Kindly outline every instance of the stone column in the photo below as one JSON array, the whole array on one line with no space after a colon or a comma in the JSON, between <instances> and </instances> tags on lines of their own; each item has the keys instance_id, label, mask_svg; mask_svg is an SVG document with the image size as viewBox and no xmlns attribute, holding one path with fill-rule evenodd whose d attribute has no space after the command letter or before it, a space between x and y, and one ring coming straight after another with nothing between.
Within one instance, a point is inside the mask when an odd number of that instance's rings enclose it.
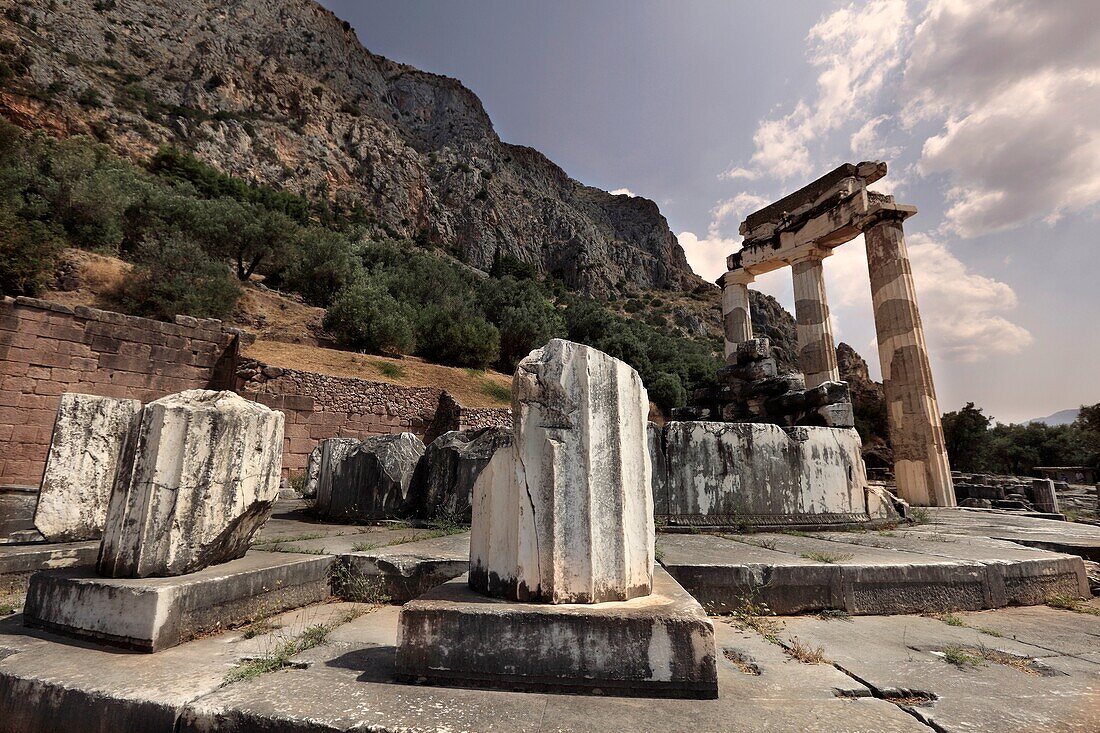
<instances>
[{"instance_id":1,"label":"stone column","mask_svg":"<svg viewBox=\"0 0 1100 733\"><path fill-rule=\"evenodd\" d=\"M810 253L791 260L794 290L796 325L800 366L805 378L807 388L813 388L827 381L839 381L839 373L824 282L822 260L830 253L815 248Z\"/></svg>"},{"instance_id":2,"label":"stone column","mask_svg":"<svg viewBox=\"0 0 1100 733\"><path fill-rule=\"evenodd\" d=\"M723 291L722 300L725 352L727 357L734 353L738 344L753 339L748 284L754 281L754 276L743 270L733 270L727 272L723 278Z\"/></svg>"},{"instance_id":3,"label":"stone column","mask_svg":"<svg viewBox=\"0 0 1100 733\"><path fill-rule=\"evenodd\" d=\"M890 435L895 457L895 472L899 495L911 504L921 506L956 506L956 501L945 446L943 433L902 225L905 212L883 212L882 217L865 231L865 237L876 330Z\"/></svg>"}]
</instances>

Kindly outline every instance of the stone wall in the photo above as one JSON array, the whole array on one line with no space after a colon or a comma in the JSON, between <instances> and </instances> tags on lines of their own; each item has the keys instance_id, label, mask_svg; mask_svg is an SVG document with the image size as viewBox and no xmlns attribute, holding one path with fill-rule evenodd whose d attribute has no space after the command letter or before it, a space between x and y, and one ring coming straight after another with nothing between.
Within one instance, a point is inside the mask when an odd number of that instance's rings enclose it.
<instances>
[{"instance_id":1,"label":"stone wall","mask_svg":"<svg viewBox=\"0 0 1100 733\"><path fill-rule=\"evenodd\" d=\"M72 392L149 401L192 388L229 389L285 413L284 472L304 470L309 453L319 439L340 436L360 437L409 431L429 440L445 431L511 424L508 409L462 407L439 388L412 387L285 369L238 357L238 346L251 337L218 321L179 317L176 323L167 323L84 307L74 308L33 298L4 298L0 303L0 485L39 485L61 393Z\"/></svg>"},{"instance_id":2,"label":"stone wall","mask_svg":"<svg viewBox=\"0 0 1100 733\"><path fill-rule=\"evenodd\" d=\"M72 307L24 297L0 300L0 485L38 485L41 478L60 395L65 391L149 401L167 394L193 388L231 388L231 362L236 353L239 332L223 327L220 321L202 321L181 316L176 323L166 323L85 307Z\"/></svg>"},{"instance_id":3,"label":"stone wall","mask_svg":"<svg viewBox=\"0 0 1100 733\"><path fill-rule=\"evenodd\" d=\"M464 429L511 423L510 410L494 408L464 408L442 389L427 387L409 387L348 377L331 376L267 365L255 360L242 360L237 370L238 390L243 396L282 411L286 415L283 463L285 471L296 472L305 470L309 454L320 440L333 437L362 438L371 435L411 432L427 442L449 430Z\"/></svg>"}]
</instances>

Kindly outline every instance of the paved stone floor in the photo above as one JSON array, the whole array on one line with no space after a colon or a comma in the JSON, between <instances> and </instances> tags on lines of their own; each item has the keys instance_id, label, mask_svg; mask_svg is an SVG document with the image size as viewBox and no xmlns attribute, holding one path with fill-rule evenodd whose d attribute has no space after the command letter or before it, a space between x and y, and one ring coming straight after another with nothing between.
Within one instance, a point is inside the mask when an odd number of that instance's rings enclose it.
<instances>
[{"instance_id":1,"label":"paved stone floor","mask_svg":"<svg viewBox=\"0 0 1100 733\"><path fill-rule=\"evenodd\" d=\"M706 604L708 588L750 577L757 588L803 587L810 602L803 615L779 617L714 616L719 657L720 699L702 701L551 695L405 685L392 681L398 607L331 602L287 612L263 623L210 636L153 655L126 653L24 628L19 613L0 618L0 731L589 731L1055 731L1100 732L1100 599L1070 609L1041 605L978 610L997 594L1027 586L1042 594L1071 577L1066 564L1100 550L1100 527L975 511L932 510L924 524L884 530L715 536L683 534L659 536L659 558L671 570L680 566ZM329 555L388 580L396 600L463 568L468 551L468 534L449 535L405 526L321 525L301 511L301 503L283 503L258 540L263 549ZM907 596L917 599L955 598L954 611L929 606L930 615L849 615L837 609ZM241 662L279 657L292 641L323 627L329 632L317 647L284 656L285 668L229 681ZM63 553L91 555L87 548L36 546L56 563ZM28 563L29 546L7 558L13 547L0 548L0 564ZM750 592L732 600L764 613L760 597Z\"/></svg>"},{"instance_id":2,"label":"paved stone floor","mask_svg":"<svg viewBox=\"0 0 1100 733\"><path fill-rule=\"evenodd\" d=\"M398 684L392 678L398 607L330 603L283 614L270 621L271 631L250 637L238 629L153 655L127 654L24 630L17 615L0 622L0 731L59 730L202 731L430 731L870 731L1095 731L1100 711L1100 618L1087 613L1041 607L1002 609L937 618L914 616L828 618L809 616L767 620L757 630L740 627L731 617L715 617L720 691L719 700L672 700L531 694ZM322 623L333 627L323 644L290 657L285 669L227 683L237 661L272 654L281 644ZM821 654L820 664L804 663L787 654L788 647ZM349 621L350 610L369 611ZM1100 603L1083 608L1100 613Z\"/></svg>"}]
</instances>

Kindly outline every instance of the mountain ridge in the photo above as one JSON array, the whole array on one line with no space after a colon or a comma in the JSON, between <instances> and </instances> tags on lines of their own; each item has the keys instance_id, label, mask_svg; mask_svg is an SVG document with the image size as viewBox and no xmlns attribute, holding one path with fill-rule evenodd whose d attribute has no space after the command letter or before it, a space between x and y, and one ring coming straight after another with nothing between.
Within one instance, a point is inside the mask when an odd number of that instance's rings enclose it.
<instances>
[{"instance_id":1,"label":"mountain ridge","mask_svg":"<svg viewBox=\"0 0 1100 733\"><path fill-rule=\"evenodd\" d=\"M159 145L177 144L227 173L300 193L324 195L347 210L359 212L369 234L424 240L443 247L468 264L487 271L496 256L507 253L585 293L602 298L636 289L690 290L712 286L694 274L657 204L642 197L617 196L574 180L562 168L534 148L501 141L478 96L459 81L387 59L364 48L349 24L311 0L235 0L231 2L30 0L0 18L0 60L11 73L0 96L0 113L22 126L61 135L91 134L129 157L148 157Z\"/></svg>"}]
</instances>

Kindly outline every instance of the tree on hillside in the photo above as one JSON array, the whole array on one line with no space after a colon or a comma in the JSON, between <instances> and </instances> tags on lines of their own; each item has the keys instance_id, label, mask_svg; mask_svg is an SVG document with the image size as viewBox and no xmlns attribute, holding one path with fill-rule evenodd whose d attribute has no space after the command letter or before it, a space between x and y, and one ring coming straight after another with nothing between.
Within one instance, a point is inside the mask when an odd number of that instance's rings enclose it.
<instances>
[{"instance_id":1,"label":"tree on hillside","mask_svg":"<svg viewBox=\"0 0 1100 733\"><path fill-rule=\"evenodd\" d=\"M1100 467L1100 403L1092 405L1082 405L1073 426L1076 430L1080 431L1086 459L1083 465L1090 465Z\"/></svg>"},{"instance_id":2,"label":"tree on hillside","mask_svg":"<svg viewBox=\"0 0 1100 733\"><path fill-rule=\"evenodd\" d=\"M993 418L983 414L982 408L977 408L973 402L968 402L961 410L945 413L942 417L942 422L945 442L950 464L957 471L977 471L982 469L990 442L989 428Z\"/></svg>"}]
</instances>

